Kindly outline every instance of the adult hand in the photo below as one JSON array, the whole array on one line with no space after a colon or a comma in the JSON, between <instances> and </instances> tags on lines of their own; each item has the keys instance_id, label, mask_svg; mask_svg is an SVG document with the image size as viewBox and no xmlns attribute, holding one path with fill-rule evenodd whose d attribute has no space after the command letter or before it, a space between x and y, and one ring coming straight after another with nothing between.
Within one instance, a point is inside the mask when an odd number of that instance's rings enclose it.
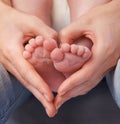
<instances>
[{"instance_id":1,"label":"adult hand","mask_svg":"<svg viewBox=\"0 0 120 124\"><path fill-rule=\"evenodd\" d=\"M93 42L93 46L91 50L92 52L92 56L91 58L80 70L73 74L67 79L62 83L58 90L58 94L55 101L56 108L58 108L66 101L73 97L86 94L88 92L97 85L107 72L116 65L118 60L120 56L120 11L119 13L120 8L120 4L119 0L115 0L117 1L112 1L104 5L95 8L90 11L85 15L81 17L75 22L71 24L65 28L61 31L61 41L64 42L73 43L74 41L82 36L84 36L89 39Z\"/></svg>"},{"instance_id":2,"label":"adult hand","mask_svg":"<svg viewBox=\"0 0 120 124\"><path fill-rule=\"evenodd\" d=\"M35 70L31 64L26 60L24 59L22 54L24 50L24 44L25 44L27 40L38 35L41 35L45 37L50 37L55 39L57 37L57 33L53 30L51 29L47 26L35 16L25 14L14 9L8 6L1 2L0 3L0 50L0 63L20 81L28 90L32 92L35 97L41 102L46 109L47 113L49 116L53 116L56 112L56 110L53 104L53 95L51 90L46 83Z\"/></svg>"}]
</instances>

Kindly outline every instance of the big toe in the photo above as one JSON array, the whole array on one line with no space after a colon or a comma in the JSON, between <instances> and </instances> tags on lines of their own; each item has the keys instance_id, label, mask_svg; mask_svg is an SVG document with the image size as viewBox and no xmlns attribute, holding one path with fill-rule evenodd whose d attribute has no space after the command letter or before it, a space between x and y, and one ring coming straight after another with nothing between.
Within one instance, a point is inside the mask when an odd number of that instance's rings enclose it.
<instances>
[{"instance_id":1,"label":"big toe","mask_svg":"<svg viewBox=\"0 0 120 124\"><path fill-rule=\"evenodd\" d=\"M64 54L61 49L57 48L55 48L51 53L51 58L53 61L54 62L59 62L63 60L64 58Z\"/></svg>"},{"instance_id":2,"label":"big toe","mask_svg":"<svg viewBox=\"0 0 120 124\"><path fill-rule=\"evenodd\" d=\"M57 47L57 43L54 39L48 38L50 39L46 39L43 44L43 47L47 50L51 52L51 51Z\"/></svg>"}]
</instances>

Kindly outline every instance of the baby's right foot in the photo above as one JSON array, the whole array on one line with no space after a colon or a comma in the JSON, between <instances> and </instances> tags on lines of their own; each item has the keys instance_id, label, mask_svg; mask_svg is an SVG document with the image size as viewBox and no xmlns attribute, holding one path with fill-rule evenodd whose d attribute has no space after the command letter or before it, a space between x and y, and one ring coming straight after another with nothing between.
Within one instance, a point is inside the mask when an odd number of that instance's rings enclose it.
<instances>
[{"instance_id":1,"label":"baby's right foot","mask_svg":"<svg viewBox=\"0 0 120 124\"><path fill-rule=\"evenodd\" d=\"M25 47L25 49L23 53L24 58L28 60L34 67L36 70L40 75L48 84L52 89L53 91L57 91L57 90L59 86L63 81L65 78L62 73L58 72L53 65L52 60L51 62L50 54L53 49L57 47L57 44L55 40L51 39L44 40L42 36L39 36L34 39L31 39Z\"/></svg>"},{"instance_id":2,"label":"baby's right foot","mask_svg":"<svg viewBox=\"0 0 120 124\"><path fill-rule=\"evenodd\" d=\"M59 71L64 73L66 77L67 77L73 73L74 72L80 69L87 60L88 62L88 60L91 56L91 51L90 51L92 44L90 40L89 42L89 40L85 38L86 39L82 39L82 43L81 41L77 42L80 44L74 44L70 45L66 43L62 44L60 48L56 48L52 51L51 56L53 62L56 69Z\"/></svg>"}]
</instances>

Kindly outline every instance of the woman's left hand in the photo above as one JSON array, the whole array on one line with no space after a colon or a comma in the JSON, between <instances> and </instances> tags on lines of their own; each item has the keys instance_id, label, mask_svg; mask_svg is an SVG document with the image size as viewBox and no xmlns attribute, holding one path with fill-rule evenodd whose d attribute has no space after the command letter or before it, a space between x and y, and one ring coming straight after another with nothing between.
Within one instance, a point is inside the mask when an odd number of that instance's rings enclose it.
<instances>
[{"instance_id":1,"label":"woman's left hand","mask_svg":"<svg viewBox=\"0 0 120 124\"><path fill-rule=\"evenodd\" d=\"M120 2L116 0L117 1L111 1L111 2L95 8L90 11L85 15L81 17L75 22L71 24L67 27L62 30L61 33L61 41L64 42L72 43L77 39L84 35L86 37L92 40L93 44L93 46L91 50L92 52L92 56L90 60L78 71L73 74L67 79L62 83L58 90L58 94L55 100L56 109L57 108L58 108L66 101L73 97L86 94L88 92L98 84L108 71L116 65L118 60L120 56L120 11L119 13L120 7Z\"/></svg>"}]
</instances>

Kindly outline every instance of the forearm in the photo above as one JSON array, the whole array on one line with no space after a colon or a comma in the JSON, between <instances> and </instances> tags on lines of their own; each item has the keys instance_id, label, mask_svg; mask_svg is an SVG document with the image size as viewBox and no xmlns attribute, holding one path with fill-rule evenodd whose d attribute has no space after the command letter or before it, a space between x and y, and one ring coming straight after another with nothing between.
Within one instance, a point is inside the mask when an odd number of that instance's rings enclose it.
<instances>
[{"instance_id":1,"label":"forearm","mask_svg":"<svg viewBox=\"0 0 120 124\"><path fill-rule=\"evenodd\" d=\"M5 4L10 6L11 4L11 0L0 0L0 2L5 3Z\"/></svg>"},{"instance_id":2,"label":"forearm","mask_svg":"<svg viewBox=\"0 0 120 124\"><path fill-rule=\"evenodd\" d=\"M111 1L116 2L117 6L119 6L120 8L120 0L113 0Z\"/></svg>"},{"instance_id":3,"label":"forearm","mask_svg":"<svg viewBox=\"0 0 120 124\"><path fill-rule=\"evenodd\" d=\"M0 18L2 18L2 15L6 15L6 17L9 12L10 14L10 11L14 8L10 7L12 6L10 2L10 0L0 0Z\"/></svg>"}]
</instances>

